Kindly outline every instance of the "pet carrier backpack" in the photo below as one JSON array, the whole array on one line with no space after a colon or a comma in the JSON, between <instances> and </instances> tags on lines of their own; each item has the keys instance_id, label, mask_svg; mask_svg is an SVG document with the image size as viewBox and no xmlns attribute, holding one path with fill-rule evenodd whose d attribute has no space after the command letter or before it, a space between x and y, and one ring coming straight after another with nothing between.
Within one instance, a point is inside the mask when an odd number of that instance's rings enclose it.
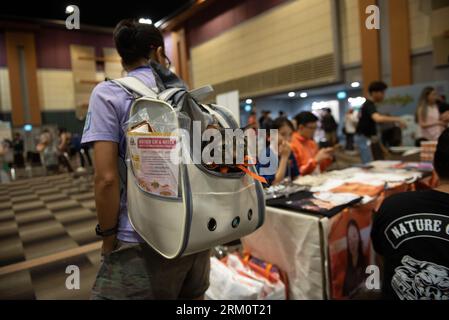
<instances>
[{"instance_id":1,"label":"pet carrier backpack","mask_svg":"<svg viewBox=\"0 0 449 320\"><path fill-rule=\"evenodd\" d=\"M200 90L189 92L181 85L178 78L172 73L158 65L152 63L152 69L159 87L150 89L137 78L127 77L112 81L134 96L134 100L130 109L129 120L124 129L127 134L127 157L125 161L119 159L121 180L126 182L129 219L134 229L153 249L166 258L170 259L206 250L215 246L233 241L251 233L263 224L265 213L265 202L261 183L257 179L255 168L250 166L247 173L241 171L224 173L214 171L201 164L189 163L180 163L169 173L173 175L171 179L177 182L177 190L169 189L156 193L152 191L169 187L158 181L143 183L136 175L137 166L145 166L145 161L153 161L154 154L148 153L134 158L130 150L138 145L143 148L147 144L151 145L155 142L164 144L163 139L173 139L168 132L183 127L183 122L200 121L202 130L214 121L224 128L237 128L237 124L232 116L225 108L214 105L201 105L197 102ZM132 129L140 126L159 134L158 138L145 140L145 136L139 138L139 132L135 137ZM142 121L142 114L147 115L148 122Z\"/></svg>"}]
</instances>

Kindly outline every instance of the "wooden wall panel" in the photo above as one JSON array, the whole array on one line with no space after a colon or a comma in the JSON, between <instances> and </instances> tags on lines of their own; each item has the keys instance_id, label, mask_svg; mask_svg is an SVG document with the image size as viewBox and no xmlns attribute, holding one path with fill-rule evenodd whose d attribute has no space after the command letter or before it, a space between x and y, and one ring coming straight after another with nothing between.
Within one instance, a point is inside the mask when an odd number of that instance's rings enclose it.
<instances>
[{"instance_id":1,"label":"wooden wall panel","mask_svg":"<svg viewBox=\"0 0 449 320\"><path fill-rule=\"evenodd\" d=\"M116 79L124 76L122 64L121 66L121 59L116 49L114 48L103 48L103 56L105 60L104 65L105 78L106 77L112 79Z\"/></svg>"},{"instance_id":2,"label":"wooden wall panel","mask_svg":"<svg viewBox=\"0 0 449 320\"><path fill-rule=\"evenodd\" d=\"M7 65L9 72L9 77L11 97L11 101L12 121L14 126L21 126L28 122L36 126L40 126L41 122L41 117L37 84L37 77L36 54L34 34L22 32L6 32L5 35ZM21 86L19 52L19 47L23 47L25 56L25 74L29 108L29 121L27 121L24 108L26 102L23 99L23 95Z\"/></svg>"},{"instance_id":3,"label":"wooden wall panel","mask_svg":"<svg viewBox=\"0 0 449 320\"><path fill-rule=\"evenodd\" d=\"M83 118L87 112L87 108L91 93L97 83L96 73L95 48L90 46L70 45L72 71L73 73L74 96L76 112L79 119Z\"/></svg>"},{"instance_id":4,"label":"wooden wall panel","mask_svg":"<svg viewBox=\"0 0 449 320\"><path fill-rule=\"evenodd\" d=\"M392 85L393 87L398 86L410 85L412 82L410 34L409 15L408 0L395 0L393 1L388 1L389 11L390 43L391 67Z\"/></svg>"},{"instance_id":5,"label":"wooden wall panel","mask_svg":"<svg viewBox=\"0 0 449 320\"><path fill-rule=\"evenodd\" d=\"M367 29L365 23L368 16L366 13L366 8L371 5L377 5L377 0L359 0L360 32L361 37L362 65L362 74L365 94L367 93L369 84L373 81L381 80L381 67L380 44L380 32L376 29Z\"/></svg>"},{"instance_id":6,"label":"wooden wall panel","mask_svg":"<svg viewBox=\"0 0 449 320\"><path fill-rule=\"evenodd\" d=\"M191 85L189 67L188 54L187 49L185 29L183 28L176 31L172 32L171 38L172 42L171 46L173 59L172 63L175 68L175 71L190 87Z\"/></svg>"}]
</instances>

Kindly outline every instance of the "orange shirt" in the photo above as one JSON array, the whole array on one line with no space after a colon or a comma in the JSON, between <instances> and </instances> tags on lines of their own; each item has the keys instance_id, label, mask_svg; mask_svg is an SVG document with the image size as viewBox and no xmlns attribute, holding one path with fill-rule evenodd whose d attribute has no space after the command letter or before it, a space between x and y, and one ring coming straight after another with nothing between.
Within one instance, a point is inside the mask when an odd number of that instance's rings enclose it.
<instances>
[{"instance_id":1,"label":"orange shirt","mask_svg":"<svg viewBox=\"0 0 449 320\"><path fill-rule=\"evenodd\" d=\"M318 146L314 140L303 137L298 132L293 133L291 147L299 167L300 175L306 175L310 174L314 172L318 165L318 164L315 158L319 150ZM319 164L322 172L333 162L325 160L327 161L323 161Z\"/></svg>"}]
</instances>

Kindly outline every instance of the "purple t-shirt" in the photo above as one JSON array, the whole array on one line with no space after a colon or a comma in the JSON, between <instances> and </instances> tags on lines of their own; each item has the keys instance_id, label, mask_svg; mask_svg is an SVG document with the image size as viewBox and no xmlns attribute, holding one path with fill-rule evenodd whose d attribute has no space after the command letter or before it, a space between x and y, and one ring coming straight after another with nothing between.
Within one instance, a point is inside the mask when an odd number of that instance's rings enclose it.
<instances>
[{"instance_id":1,"label":"purple t-shirt","mask_svg":"<svg viewBox=\"0 0 449 320\"><path fill-rule=\"evenodd\" d=\"M120 157L124 159L126 154L126 137L123 128L129 117L130 108L134 98L119 86L109 81L105 81L97 85L92 92L82 138L82 144L98 141L110 141L118 143L119 147L118 151ZM138 235L131 225L129 221L127 209L127 195L125 190L121 193L118 233L117 238L122 241L129 242L143 242L142 238ZM144 82L148 87L152 88L156 86L154 77L150 67L141 67L128 73L128 76L133 76Z\"/></svg>"}]
</instances>

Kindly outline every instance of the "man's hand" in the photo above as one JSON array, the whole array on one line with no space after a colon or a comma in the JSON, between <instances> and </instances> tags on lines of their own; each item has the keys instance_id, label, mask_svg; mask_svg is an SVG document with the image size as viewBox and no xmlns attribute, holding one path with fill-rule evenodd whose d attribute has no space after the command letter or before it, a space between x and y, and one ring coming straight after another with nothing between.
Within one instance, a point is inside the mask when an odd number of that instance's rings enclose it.
<instances>
[{"instance_id":1,"label":"man's hand","mask_svg":"<svg viewBox=\"0 0 449 320\"><path fill-rule=\"evenodd\" d=\"M322 148L324 149L320 149L315 158L315 160L319 163L324 160L331 159L332 159L334 149L332 148Z\"/></svg>"},{"instance_id":2,"label":"man's hand","mask_svg":"<svg viewBox=\"0 0 449 320\"><path fill-rule=\"evenodd\" d=\"M117 243L117 240L116 235L111 235L113 236L104 237L103 239L103 243L101 252L103 255L111 253L115 248Z\"/></svg>"}]
</instances>

